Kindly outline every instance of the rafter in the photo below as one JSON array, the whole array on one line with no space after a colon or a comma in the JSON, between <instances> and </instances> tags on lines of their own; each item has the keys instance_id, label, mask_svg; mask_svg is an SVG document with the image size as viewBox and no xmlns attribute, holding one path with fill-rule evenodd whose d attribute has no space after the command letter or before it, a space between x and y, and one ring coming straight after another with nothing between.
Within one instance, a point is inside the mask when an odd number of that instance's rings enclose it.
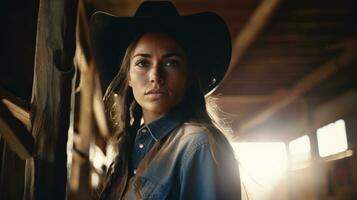
<instances>
[{"instance_id":1,"label":"rafter","mask_svg":"<svg viewBox=\"0 0 357 200\"><path fill-rule=\"evenodd\" d=\"M231 62L227 73L226 74L225 79L229 76L231 72L235 69L241 60L242 56L246 53L247 50L257 38L269 21L274 12L278 7L281 1L282 0L264 0L257 8L245 26L242 30L236 37L233 41L232 54Z\"/></svg>"},{"instance_id":2,"label":"rafter","mask_svg":"<svg viewBox=\"0 0 357 200\"><path fill-rule=\"evenodd\" d=\"M261 112L240 126L236 131L238 133L243 133L256 126L260 124L282 109L289 105L295 101L305 93L319 85L322 82L330 77L338 71L343 68L347 66L357 59L357 41L347 41L335 46L330 48L335 48L344 47L344 52L340 54L337 58L331 60L324 64L305 76L293 86L287 95L279 101L269 106Z\"/></svg>"},{"instance_id":3,"label":"rafter","mask_svg":"<svg viewBox=\"0 0 357 200\"><path fill-rule=\"evenodd\" d=\"M218 97L218 101L222 103L232 103L236 104L243 103L264 103L271 102L273 99L274 98L270 95L231 95L229 96L220 96Z\"/></svg>"}]
</instances>

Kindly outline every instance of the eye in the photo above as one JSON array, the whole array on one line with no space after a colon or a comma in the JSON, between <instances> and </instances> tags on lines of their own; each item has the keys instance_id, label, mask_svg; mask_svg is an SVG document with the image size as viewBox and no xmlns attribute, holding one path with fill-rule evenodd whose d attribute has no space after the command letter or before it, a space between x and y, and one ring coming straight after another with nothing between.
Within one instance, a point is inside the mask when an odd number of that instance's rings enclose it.
<instances>
[{"instance_id":1,"label":"eye","mask_svg":"<svg viewBox=\"0 0 357 200\"><path fill-rule=\"evenodd\" d=\"M146 59L140 59L135 62L135 66L142 68L146 68L150 66L150 62Z\"/></svg>"},{"instance_id":2,"label":"eye","mask_svg":"<svg viewBox=\"0 0 357 200\"><path fill-rule=\"evenodd\" d=\"M172 60L168 60L164 62L164 66L167 67L177 67L181 64L180 63L178 60L170 59Z\"/></svg>"}]
</instances>

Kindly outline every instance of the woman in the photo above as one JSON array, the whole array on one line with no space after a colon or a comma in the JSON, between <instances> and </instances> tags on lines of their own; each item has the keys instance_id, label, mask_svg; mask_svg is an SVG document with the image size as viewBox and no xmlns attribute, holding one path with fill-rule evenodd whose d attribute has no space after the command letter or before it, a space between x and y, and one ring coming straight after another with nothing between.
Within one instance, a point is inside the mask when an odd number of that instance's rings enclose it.
<instances>
[{"instance_id":1,"label":"woman","mask_svg":"<svg viewBox=\"0 0 357 200\"><path fill-rule=\"evenodd\" d=\"M212 92L224 75L229 63L231 48L229 33L225 24L215 13L201 13L189 16L180 16L174 6L169 2L148 1L141 4L134 17L116 17L101 12L94 14L91 20L91 35L98 68L115 68L120 65L119 71L109 86L104 98L118 141L118 154L110 168L101 199L240 199L240 183L236 161L231 146L208 114L204 96Z\"/></svg>"}]
</instances>

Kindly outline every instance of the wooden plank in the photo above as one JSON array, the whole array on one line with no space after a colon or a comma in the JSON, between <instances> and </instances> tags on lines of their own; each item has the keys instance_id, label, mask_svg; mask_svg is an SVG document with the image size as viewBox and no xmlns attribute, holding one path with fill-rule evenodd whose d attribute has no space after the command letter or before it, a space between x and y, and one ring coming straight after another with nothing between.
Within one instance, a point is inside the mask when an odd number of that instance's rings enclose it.
<instances>
[{"instance_id":1,"label":"wooden plank","mask_svg":"<svg viewBox=\"0 0 357 200\"><path fill-rule=\"evenodd\" d=\"M28 103L21 100L9 92L2 88L0 88L0 99L3 104L7 107L14 117L21 121L26 127L29 132L31 128L30 116L29 111L29 107Z\"/></svg>"},{"instance_id":2,"label":"wooden plank","mask_svg":"<svg viewBox=\"0 0 357 200\"><path fill-rule=\"evenodd\" d=\"M28 110L25 110L21 107L17 105L6 99L2 99L2 103L7 107L14 117L21 121L24 126L26 127L29 132L31 129L30 115Z\"/></svg>"},{"instance_id":3,"label":"wooden plank","mask_svg":"<svg viewBox=\"0 0 357 200\"><path fill-rule=\"evenodd\" d=\"M86 6L83 1L79 1L79 14L77 32L77 47L76 58L78 66L80 70L84 74L86 74L86 70L89 70L90 66L94 68L94 64L92 60L92 53L90 48L89 31L89 27L88 20L86 14ZM108 137L109 131L108 125L105 116L103 100L102 101L103 95L102 88L100 79L99 75L97 71L93 71L89 76L94 76L93 82L94 85L92 89L94 89L93 96L93 108L94 116L98 126L99 132L103 138ZM83 81L87 79L83 78L81 85L84 85Z\"/></svg>"},{"instance_id":4,"label":"wooden plank","mask_svg":"<svg viewBox=\"0 0 357 200\"><path fill-rule=\"evenodd\" d=\"M57 1L49 0L40 0L37 29L35 62L34 69L34 76L31 107L32 134L35 139L34 157L26 162L26 174L24 199L66 199L68 178L67 167L67 141L69 133L72 133L70 121L72 102L74 86L73 79L75 71L73 61L75 49L75 33L77 9L77 0L71 0Z\"/></svg>"},{"instance_id":5,"label":"wooden plank","mask_svg":"<svg viewBox=\"0 0 357 200\"><path fill-rule=\"evenodd\" d=\"M34 144L34 140L31 134L22 122L13 116L9 109L3 104L5 103L0 102L0 132L1 136L5 139L6 142L10 147L20 158L24 160L29 158L32 156Z\"/></svg>"},{"instance_id":6,"label":"wooden plank","mask_svg":"<svg viewBox=\"0 0 357 200\"><path fill-rule=\"evenodd\" d=\"M218 102L226 104L234 104L251 103L266 103L272 101L272 96L270 95L228 95L226 96L217 96L218 98Z\"/></svg>"},{"instance_id":7,"label":"wooden plank","mask_svg":"<svg viewBox=\"0 0 357 200\"><path fill-rule=\"evenodd\" d=\"M17 153L13 151L1 136L0 137L0 193L0 198L3 200L15 200L22 199L23 192L24 186L24 181L25 161L20 158Z\"/></svg>"},{"instance_id":8,"label":"wooden plank","mask_svg":"<svg viewBox=\"0 0 357 200\"><path fill-rule=\"evenodd\" d=\"M332 51L328 51L320 46L313 47L309 48L282 48L279 46L274 46L276 45L269 47L270 48L260 46L255 44L251 49L246 55L249 58L253 58L256 56L262 57L263 56L287 56L285 57L294 56L318 56L327 55L333 53ZM284 38L285 37L289 38L290 37L296 37L298 36L290 35L279 35ZM296 41L298 40L300 39L296 39ZM294 41L291 42L295 42L295 39ZM335 35L334 38L336 38Z\"/></svg>"},{"instance_id":9,"label":"wooden plank","mask_svg":"<svg viewBox=\"0 0 357 200\"><path fill-rule=\"evenodd\" d=\"M276 30L274 29L269 31L269 34L265 35L261 37L257 40L257 46L261 43L273 43L275 47L271 47L274 48L279 47L278 44L287 43L308 43L317 44L322 43L328 41L335 41L338 39L343 39L344 37L339 34L334 33L336 32L331 32L323 34L303 34L305 33L296 34L301 31L299 31L291 29L291 32L290 30L286 31ZM319 46L320 50L320 51L324 49Z\"/></svg>"},{"instance_id":10,"label":"wooden plank","mask_svg":"<svg viewBox=\"0 0 357 200\"><path fill-rule=\"evenodd\" d=\"M261 57L257 56L256 57L249 59L245 59L244 62L241 62L242 65L249 65L247 66L254 65L266 65L264 66L271 65L284 65L284 64L288 66L291 64L304 64L317 63L321 63L327 60L328 60L329 57L325 56L310 56L312 57L304 56L274 56L268 56L266 55ZM265 67L266 70L269 70L269 67Z\"/></svg>"},{"instance_id":11,"label":"wooden plank","mask_svg":"<svg viewBox=\"0 0 357 200\"><path fill-rule=\"evenodd\" d=\"M81 71L82 86L80 91L81 93L80 105L79 124L79 133L80 141L78 145L76 145L76 149L83 155L83 159L79 160L79 162L76 167L78 168L78 175L81 180L78 184L77 188L73 188L76 196L79 199L90 199L90 181L91 183L90 174L90 164L89 160L90 152L90 147L93 140L94 130L94 124L95 120L94 118L93 111L94 75L94 69L91 63L86 70Z\"/></svg>"},{"instance_id":12,"label":"wooden plank","mask_svg":"<svg viewBox=\"0 0 357 200\"><path fill-rule=\"evenodd\" d=\"M3 88L0 87L0 99L6 99L10 101L14 104L21 108L23 110L27 112L29 112L29 109L30 107L28 103L20 99L13 94Z\"/></svg>"},{"instance_id":13,"label":"wooden plank","mask_svg":"<svg viewBox=\"0 0 357 200\"><path fill-rule=\"evenodd\" d=\"M103 93L101 87L99 75L97 72L94 76L94 82L93 111L97 126L98 126L99 132L100 134L103 138L104 139L109 137L109 126L106 118L103 99Z\"/></svg>"},{"instance_id":14,"label":"wooden plank","mask_svg":"<svg viewBox=\"0 0 357 200\"><path fill-rule=\"evenodd\" d=\"M71 196L75 199L91 199L91 175L90 150L91 146L94 142L94 136L97 131L95 128L96 124L102 137L106 137L109 131L106 124L103 106L100 82L98 73L95 70L95 64L92 57L92 53L89 48L89 37L88 20L86 16L86 9L84 1L80 0L79 3L79 11L76 43L77 47L76 51L75 58L81 77L81 81L79 90L80 94L80 100L78 105L79 107L78 132L75 142L75 153L73 159L73 164L70 190L71 188Z\"/></svg>"}]
</instances>

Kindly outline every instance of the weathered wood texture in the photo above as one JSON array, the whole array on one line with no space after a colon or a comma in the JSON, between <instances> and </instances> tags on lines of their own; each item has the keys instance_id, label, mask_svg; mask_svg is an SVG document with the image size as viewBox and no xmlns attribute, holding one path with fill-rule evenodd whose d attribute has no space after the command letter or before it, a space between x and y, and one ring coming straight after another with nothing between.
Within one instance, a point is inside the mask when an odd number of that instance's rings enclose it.
<instances>
[{"instance_id":1,"label":"weathered wood texture","mask_svg":"<svg viewBox=\"0 0 357 200\"><path fill-rule=\"evenodd\" d=\"M23 159L31 158L33 150L33 145L34 141L32 136L26 128L25 125L12 115L9 109L1 102L0 103L0 126L1 128L0 133L1 135L6 141L13 151L17 153L17 155Z\"/></svg>"},{"instance_id":2,"label":"weathered wood texture","mask_svg":"<svg viewBox=\"0 0 357 200\"><path fill-rule=\"evenodd\" d=\"M2 137L13 151L22 159L26 159L31 157L33 150L34 140L32 136L29 131L31 127L29 116L29 106L24 102L17 98L13 95L4 89L0 88L0 133Z\"/></svg>"},{"instance_id":3,"label":"weathered wood texture","mask_svg":"<svg viewBox=\"0 0 357 200\"><path fill-rule=\"evenodd\" d=\"M0 193L0 200L15 200L22 199L23 192L24 188L23 182L24 178L25 161L20 158L10 147L0 135Z\"/></svg>"},{"instance_id":4,"label":"weathered wood texture","mask_svg":"<svg viewBox=\"0 0 357 200\"><path fill-rule=\"evenodd\" d=\"M108 136L108 128L104 112L104 106L102 100L102 94L98 72L96 71L90 48L89 37L88 19L86 13L87 13L84 1L79 0L79 11L77 31L77 46L75 60L81 76L79 91L79 104L77 105L79 109L78 130L77 140L75 140L75 145L72 169L71 184L70 188L71 190L70 198L75 199L89 199L93 197L99 195L92 192L91 183L92 164L90 161L90 149L93 148L96 134L97 133L104 138Z\"/></svg>"},{"instance_id":5,"label":"weathered wood texture","mask_svg":"<svg viewBox=\"0 0 357 200\"><path fill-rule=\"evenodd\" d=\"M225 76L224 80L225 79L230 76L231 72L235 69L241 60L242 56L245 55L247 50L257 38L269 21L270 17L272 16L274 12L280 4L280 0L263 0L258 7L252 15L247 23L239 34L234 38L233 45L231 62L228 71Z\"/></svg>"},{"instance_id":6,"label":"weathered wood texture","mask_svg":"<svg viewBox=\"0 0 357 200\"><path fill-rule=\"evenodd\" d=\"M314 88L343 68L348 66L357 59L356 53L357 51L357 46L356 41L347 41L349 42L342 43L344 51L338 57L327 62L306 75L293 86L290 90L287 95L271 105L243 124L237 129L237 133L243 133L248 131L273 116L277 112L291 104L310 90Z\"/></svg>"},{"instance_id":7,"label":"weathered wood texture","mask_svg":"<svg viewBox=\"0 0 357 200\"><path fill-rule=\"evenodd\" d=\"M75 69L73 63L75 48L75 32L77 8L77 0L72 0L63 1L55 0L41 0L39 8L37 32L35 63L33 89L31 104L32 133L35 139L34 158L28 160L26 168L26 185L24 199L65 199L67 191L67 142L70 124L71 97L73 93L73 80Z\"/></svg>"}]
</instances>

